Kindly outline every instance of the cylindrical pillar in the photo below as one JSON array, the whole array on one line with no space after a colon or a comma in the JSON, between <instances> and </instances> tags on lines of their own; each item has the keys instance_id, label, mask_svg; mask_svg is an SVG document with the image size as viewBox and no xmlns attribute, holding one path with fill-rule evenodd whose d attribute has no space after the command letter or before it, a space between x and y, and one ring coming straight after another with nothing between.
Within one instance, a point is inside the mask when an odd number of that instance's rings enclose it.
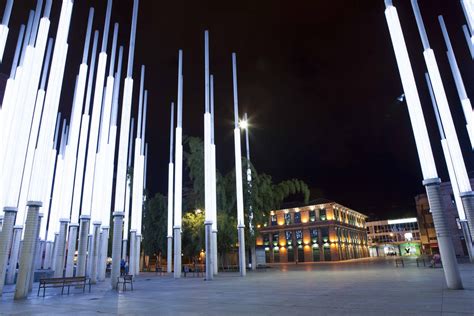
<instances>
[{"instance_id":1,"label":"cylindrical pillar","mask_svg":"<svg viewBox=\"0 0 474 316\"><path fill-rule=\"evenodd\" d=\"M117 279L120 275L120 269L122 246L122 237L123 221L125 214L124 212L113 212L113 219L114 227L113 231L112 252L112 256L111 279L111 283L112 289L116 289L117 283Z\"/></svg>"},{"instance_id":2,"label":"cylindrical pillar","mask_svg":"<svg viewBox=\"0 0 474 316\"><path fill-rule=\"evenodd\" d=\"M69 232L67 246L66 268L66 272L65 273L66 277L70 277L74 276L74 259L76 247L77 236L79 225L80 224L73 223L69 225ZM76 274L77 276L77 272L76 270Z\"/></svg>"},{"instance_id":3,"label":"cylindrical pillar","mask_svg":"<svg viewBox=\"0 0 474 316\"><path fill-rule=\"evenodd\" d=\"M79 237L78 248L78 252L77 267L76 276L86 276L86 266L87 252L88 238L90 223L90 215L81 215L80 218Z\"/></svg>"},{"instance_id":4,"label":"cylindrical pillar","mask_svg":"<svg viewBox=\"0 0 474 316\"><path fill-rule=\"evenodd\" d=\"M125 261L127 261L128 251L127 253L128 242L125 238L122 242L122 254L121 258Z\"/></svg>"},{"instance_id":5,"label":"cylindrical pillar","mask_svg":"<svg viewBox=\"0 0 474 316\"><path fill-rule=\"evenodd\" d=\"M94 246L93 239L93 235L91 234L90 233L87 237L87 247L86 266L86 276L90 277L91 275L91 271L92 255Z\"/></svg>"},{"instance_id":6,"label":"cylindrical pillar","mask_svg":"<svg viewBox=\"0 0 474 316\"><path fill-rule=\"evenodd\" d=\"M136 267L135 269L136 253L136 230L131 230L130 233L130 245L129 264L129 274L134 275L135 275Z\"/></svg>"},{"instance_id":7,"label":"cylindrical pillar","mask_svg":"<svg viewBox=\"0 0 474 316\"><path fill-rule=\"evenodd\" d=\"M240 276L245 276L246 274L245 245L245 232L244 228L246 228L242 225L238 225L238 232L239 252L239 264Z\"/></svg>"},{"instance_id":8,"label":"cylindrical pillar","mask_svg":"<svg viewBox=\"0 0 474 316\"><path fill-rule=\"evenodd\" d=\"M42 269L44 261L43 262L44 257L45 249L46 242L40 239L38 241L37 253L35 261L35 269L39 270Z\"/></svg>"},{"instance_id":9,"label":"cylindrical pillar","mask_svg":"<svg viewBox=\"0 0 474 316\"><path fill-rule=\"evenodd\" d=\"M29 278L31 275L32 266L34 262L34 252L36 243L38 236L37 232L38 228L39 213L39 209L42 205L42 202L28 201L27 205L28 207L27 216L25 224L25 230L21 254L18 274L14 296L14 300L27 298L29 286Z\"/></svg>"},{"instance_id":10,"label":"cylindrical pillar","mask_svg":"<svg viewBox=\"0 0 474 316\"><path fill-rule=\"evenodd\" d=\"M174 278L180 278L181 276L181 231L180 227L175 226L174 229Z\"/></svg>"},{"instance_id":11,"label":"cylindrical pillar","mask_svg":"<svg viewBox=\"0 0 474 316\"><path fill-rule=\"evenodd\" d=\"M168 237L167 240L167 273L171 273L173 268L172 267L172 255L173 239L172 237Z\"/></svg>"},{"instance_id":12,"label":"cylindrical pillar","mask_svg":"<svg viewBox=\"0 0 474 316\"><path fill-rule=\"evenodd\" d=\"M206 268L205 279L208 280L212 280L213 278L213 264L212 260L213 256L212 245L212 222L210 221L206 221L205 224L205 251L206 249L205 258L205 270Z\"/></svg>"},{"instance_id":13,"label":"cylindrical pillar","mask_svg":"<svg viewBox=\"0 0 474 316\"><path fill-rule=\"evenodd\" d=\"M28 293L32 292L33 287L34 275L36 268L36 266L40 264L38 261L40 262L41 257L40 252L42 255L41 251L39 233L40 233L41 221L43 217L43 213L39 213L38 215L37 228L35 232L36 239L34 247L35 251L34 252L33 262L30 273L28 277L29 282L28 287Z\"/></svg>"},{"instance_id":14,"label":"cylindrical pillar","mask_svg":"<svg viewBox=\"0 0 474 316\"><path fill-rule=\"evenodd\" d=\"M56 264L57 258L58 240L58 233L55 233L54 236L54 240L52 250L53 248L51 255L51 267L53 271L54 271Z\"/></svg>"},{"instance_id":15,"label":"cylindrical pillar","mask_svg":"<svg viewBox=\"0 0 474 316\"><path fill-rule=\"evenodd\" d=\"M460 221L460 222L462 229L464 238L466 245L467 250L470 261L474 263L474 252L472 240L467 221L463 220L464 221Z\"/></svg>"},{"instance_id":16,"label":"cylindrical pillar","mask_svg":"<svg viewBox=\"0 0 474 316\"><path fill-rule=\"evenodd\" d=\"M10 257L5 284L15 284L15 278L17 270L17 265L19 260L21 239L23 231L23 226L19 226L15 225L13 228L13 236L11 248Z\"/></svg>"},{"instance_id":17,"label":"cylindrical pillar","mask_svg":"<svg viewBox=\"0 0 474 316\"><path fill-rule=\"evenodd\" d=\"M469 225L471 236L471 240L473 240L474 238L474 194L473 190L468 192L463 192L460 194L464 208L467 221Z\"/></svg>"},{"instance_id":18,"label":"cylindrical pillar","mask_svg":"<svg viewBox=\"0 0 474 316\"><path fill-rule=\"evenodd\" d=\"M135 242L136 244L136 254L135 265L135 275L139 275L140 271L141 255L141 235L138 235L137 233Z\"/></svg>"},{"instance_id":19,"label":"cylindrical pillar","mask_svg":"<svg viewBox=\"0 0 474 316\"><path fill-rule=\"evenodd\" d=\"M428 179L423 181L427 194L431 212L433 217L433 221L435 226L441 259L443 264L444 273L448 288L453 289L462 289L463 287L454 250L451 234L446 221L445 216L443 213L442 200L440 192L440 185L441 181L438 177L434 179Z\"/></svg>"},{"instance_id":20,"label":"cylindrical pillar","mask_svg":"<svg viewBox=\"0 0 474 316\"><path fill-rule=\"evenodd\" d=\"M56 277L63 277L64 273L65 260L66 248L67 228L69 220L67 219L60 219L60 225L59 234L56 242L57 244L57 250L54 275Z\"/></svg>"},{"instance_id":21,"label":"cylindrical pillar","mask_svg":"<svg viewBox=\"0 0 474 316\"><path fill-rule=\"evenodd\" d=\"M15 217L17 212L17 208L9 207L4 207L4 214L2 230L0 233L0 297L3 291L4 283L6 272L8 257L10 250L10 246L13 234L13 228L15 221Z\"/></svg>"},{"instance_id":22,"label":"cylindrical pillar","mask_svg":"<svg viewBox=\"0 0 474 316\"><path fill-rule=\"evenodd\" d=\"M109 228L107 227L103 227L102 230L100 237L100 248L98 256L98 280L100 281L104 281L106 272L108 249Z\"/></svg>"},{"instance_id":23,"label":"cylindrical pillar","mask_svg":"<svg viewBox=\"0 0 474 316\"><path fill-rule=\"evenodd\" d=\"M53 249L53 242L49 241L46 241L45 244L44 259L42 268L45 269L51 269L51 256Z\"/></svg>"},{"instance_id":24,"label":"cylindrical pillar","mask_svg":"<svg viewBox=\"0 0 474 316\"><path fill-rule=\"evenodd\" d=\"M213 246L212 244L213 256L213 274L216 275L218 274L218 260L217 241L217 230L213 230L212 233L212 240Z\"/></svg>"},{"instance_id":25,"label":"cylindrical pillar","mask_svg":"<svg viewBox=\"0 0 474 316\"><path fill-rule=\"evenodd\" d=\"M90 259L89 258L90 272L90 277L92 285L97 283L98 258L100 235L100 227L101 223L99 222L94 222L93 225L93 233L91 245L92 247L92 255Z\"/></svg>"}]
</instances>

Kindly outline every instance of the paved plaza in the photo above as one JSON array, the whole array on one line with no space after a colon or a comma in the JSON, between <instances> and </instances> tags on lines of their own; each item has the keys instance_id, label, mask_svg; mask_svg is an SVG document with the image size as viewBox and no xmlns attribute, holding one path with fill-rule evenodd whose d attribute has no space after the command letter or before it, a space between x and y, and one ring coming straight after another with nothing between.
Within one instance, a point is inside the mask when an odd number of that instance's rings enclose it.
<instances>
[{"instance_id":1,"label":"paved plaza","mask_svg":"<svg viewBox=\"0 0 474 316\"><path fill-rule=\"evenodd\" d=\"M266 271L249 272L246 278L241 278L235 273L221 273L215 280L208 282L200 278L183 278L177 281L168 276L157 276L153 273L142 273L136 280L133 292L129 291L118 293L109 289L109 281L93 286L91 293L82 294L80 290L74 290L74 294L61 296L56 289L48 289L45 298L36 296L37 284L35 284L33 292L27 300L13 301L13 287L9 287L1 299L0 311L1 315L65 314L84 315L91 314L154 315L402 315L474 315L474 265L466 263L460 264L465 290L461 291L447 290L441 268L416 267L415 260L408 261L405 268L396 268L393 259L364 259L341 263L302 264L294 265L279 265Z\"/></svg>"}]
</instances>

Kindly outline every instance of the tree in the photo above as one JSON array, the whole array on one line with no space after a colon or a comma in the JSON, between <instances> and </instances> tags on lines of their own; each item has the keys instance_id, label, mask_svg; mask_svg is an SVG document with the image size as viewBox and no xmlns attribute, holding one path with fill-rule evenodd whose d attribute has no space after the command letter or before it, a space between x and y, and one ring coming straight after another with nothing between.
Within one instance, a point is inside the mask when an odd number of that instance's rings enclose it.
<instances>
[{"instance_id":1,"label":"tree","mask_svg":"<svg viewBox=\"0 0 474 316\"><path fill-rule=\"evenodd\" d=\"M152 255L166 252L167 238L167 210L168 198L158 192L153 198L147 199L144 204L143 219L143 247L146 255Z\"/></svg>"}]
</instances>

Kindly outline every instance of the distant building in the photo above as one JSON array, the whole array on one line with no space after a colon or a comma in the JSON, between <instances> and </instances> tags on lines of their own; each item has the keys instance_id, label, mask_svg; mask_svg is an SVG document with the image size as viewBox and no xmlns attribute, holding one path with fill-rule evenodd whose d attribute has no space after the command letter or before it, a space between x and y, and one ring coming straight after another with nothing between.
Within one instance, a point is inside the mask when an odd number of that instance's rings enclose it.
<instances>
[{"instance_id":1,"label":"distant building","mask_svg":"<svg viewBox=\"0 0 474 316\"><path fill-rule=\"evenodd\" d=\"M367 216L334 202L325 200L318 200L304 206L271 211L266 222L262 225L256 225L260 233L256 241L258 251L257 256L265 258L257 259L257 263L271 263L334 261L369 257L367 234L365 227L365 221Z\"/></svg>"},{"instance_id":2,"label":"distant building","mask_svg":"<svg viewBox=\"0 0 474 316\"><path fill-rule=\"evenodd\" d=\"M450 182L442 182L440 188L444 212L447 223L450 230L456 256L467 256L468 254L463 234L459 222L459 218L452 189ZM432 215L430 211L428 200L426 194L418 194L415 198L418 219L421 237L422 247L425 253L430 254L435 253L439 253L438 243L434 226ZM471 179L471 186L474 186L474 179Z\"/></svg>"},{"instance_id":3,"label":"distant building","mask_svg":"<svg viewBox=\"0 0 474 316\"><path fill-rule=\"evenodd\" d=\"M370 257L387 256L417 256L421 254L422 250L419 227L418 225L417 218L405 218L401 219L372 221L366 223L369 243Z\"/></svg>"}]
</instances>

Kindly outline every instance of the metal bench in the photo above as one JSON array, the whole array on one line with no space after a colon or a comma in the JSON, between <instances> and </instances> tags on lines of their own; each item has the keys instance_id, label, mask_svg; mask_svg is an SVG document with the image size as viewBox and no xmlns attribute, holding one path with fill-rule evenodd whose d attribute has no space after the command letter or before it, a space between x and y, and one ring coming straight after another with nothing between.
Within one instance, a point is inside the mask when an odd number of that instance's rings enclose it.
<instances>
[{"instance_id":1,"label":"metal bench","mask_svg":"<svg viewBox=\"0 0 474 316\"><path fill-rule=\"evenodd\" d=\"M45 292L46 288L61 288L61 295L65 294L64 293L64 288L67 287L69 296L71 286L81 286L83 290L83 294L85 291L86 285L89 285L89 293L91 290L91 286L90 279L83 276L81 277L70 277L48 278L44 278L40 279L38 291L37 295L39 296L41 289L43 289L43 297L45 296Z\"/></svg>"},{"instance_id":2,"label":"metal bench","mask_svg":"<svg viewBox=\"0 0 474 316\"><path fill-rule=\"evenodd\" d=\"M132 292L133 290L133 275L125 275L117 277L117 288L118 290L119 284L123 284L123 291L126 291L126 285L127 283L130 284Z\"/></svg>"},{"instance_id":3,"label":"metal bench","mask_svg":"<svg viewBox=\"0 0 474 316\"><path fill-rule=\"evenodd\" d=\"M403 268L404 266L404 260L401 258L399 258L395 260L395 264L397 268L400 264Z\"/></svg>"}]
</instances>

